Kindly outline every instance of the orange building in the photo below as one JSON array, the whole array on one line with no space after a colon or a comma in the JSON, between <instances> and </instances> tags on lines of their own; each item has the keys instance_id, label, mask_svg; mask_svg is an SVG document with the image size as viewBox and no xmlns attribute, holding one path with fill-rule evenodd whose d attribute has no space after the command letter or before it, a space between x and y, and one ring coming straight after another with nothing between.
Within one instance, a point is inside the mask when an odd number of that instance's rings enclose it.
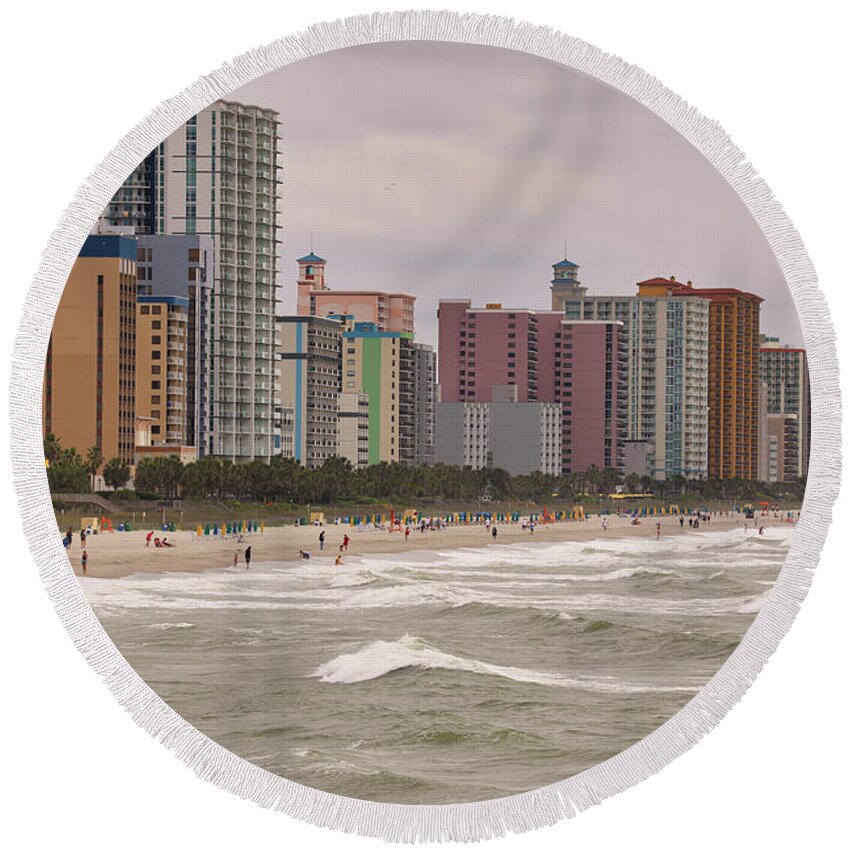
<instances>
[{"instance_id":1,"label":"orange building","mask_svg":"<svg viewBox=\"0 0 850 850\"><path fill-rule=\"evenodd\" d=\"M190 303L188 296L137 296L136 343L136 415L148 423L151 446L181 447L191 443L187 420L187 404L189 360L188 330Z\"/></svg>"},{"instance_id":2,"label":"orange building","mask_svg":"<svg viewBox=\"0 0 850 850\"><path fill-rule=\"evenodd\" d=\"M344 315L353 317L354 322L375 324L380 331L414 333L414 312L415 296L403 293L368 290L332 290L327 287L325 277L326 260L312 253L298 259L299 271L297 285L297 315L323 317Z\"/></svg>"},{"instance_id":3,"label":"orange building","mask_svg":"<svg viewBox=\"0 0 850 850\"><path fill-rule=\"evenodd\" d=\"M43 426L45 434L55 434L65 448L74 448L84 457L91 446L98 446L105 461L117 457L129 464L134 464L135 415L136 241L122 236L88 236L67 280L52 327L45 367L43 394Z\"/></svg>"},{"instance_id":4,"label":"orange building","mask_svg":"<svg viewBox=\"0 0 850 850\"><path fill-rule=\"evenodd\" d=\"M709 300L708 450L708 478L729 478L757 479L759 470L759 385L760 311L762 297L733 288L697 288L689 283L676 285L671 294L675 297L699 297ZM639 285L650 291L656 285L676 284L675 280L656 279Z\"/></svg>"}]
</instances>

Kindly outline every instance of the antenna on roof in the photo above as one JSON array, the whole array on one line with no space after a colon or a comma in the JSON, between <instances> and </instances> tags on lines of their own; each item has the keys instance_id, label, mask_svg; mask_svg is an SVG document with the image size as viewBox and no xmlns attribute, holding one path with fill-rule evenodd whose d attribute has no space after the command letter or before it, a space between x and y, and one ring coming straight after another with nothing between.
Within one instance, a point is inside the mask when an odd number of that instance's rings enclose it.
<instances>
[{"instance_id":1,"label":"antenna on roof","mask_svg":"<svg viewBox=\"0 0 850 850\"><path fill-rule=\"evenodd\" d=\"M311 228L310 235L310 252L312 255L313 251L313 231Z\"/></svg>"}]
</instances>

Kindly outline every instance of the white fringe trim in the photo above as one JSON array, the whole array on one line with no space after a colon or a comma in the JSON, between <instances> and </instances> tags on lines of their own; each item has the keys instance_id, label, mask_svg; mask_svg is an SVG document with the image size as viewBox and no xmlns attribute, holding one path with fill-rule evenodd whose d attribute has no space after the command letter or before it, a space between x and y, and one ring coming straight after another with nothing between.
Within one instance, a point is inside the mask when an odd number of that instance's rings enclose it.
<instances>
[{"instance_id":1,"label":"white fringe trim","mask_svg":"<svg viewBox=\"0 0 850 850\"><path fill-rule=\"evenodd\" d=\"M360 16L318 25L237 57L162 104L126 136L79 189L51 237L26 300L14 350L11 389L12 467L24 530L52 602L77 647L136 722L173 751L201 777L230 792L309 823L398 842L473 841L556 823L644 780L694 745L738 702L787 631L807 593L829 525L840 479L840 400L833 326L811 263L798 234L769 189L715 120L709 120L642 70L581 41L548 29L499 17L431 11L412 11ZM617 756L567 780L524 794L476 803L437 806L393 805L340 797L302 786L263 770L211 741L165 704L135 672L111 642L84 597L58 539L43 462L41 410L42 377L49 332L64 284L79 250L98 215L136 164L186 119L238 87L291 62L344 47L394 40L439 40L510 48L553 60L605 82L652 110L698 148L737 191L763 230L787 280L799 312L809 358L813 422L810 470L802 515L786 562L763 608L733 654L696 697L660 728Z\"/></svg>"}]
</instances>

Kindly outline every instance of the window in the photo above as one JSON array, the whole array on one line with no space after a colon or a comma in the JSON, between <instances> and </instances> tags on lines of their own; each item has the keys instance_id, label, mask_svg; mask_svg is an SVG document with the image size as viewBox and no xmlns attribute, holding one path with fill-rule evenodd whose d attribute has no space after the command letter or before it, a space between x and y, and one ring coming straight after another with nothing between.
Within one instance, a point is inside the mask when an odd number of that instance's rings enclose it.
<instances>
[{"instance_id":1,"label":"window","mask_svg":"<svg viewBox=\"0 0 850 850\"><path fill-rule=\"evenodd\" d=\"M150 307L146 305L142 305L144 306L141 306L141 314L144 315L149 315L150 313Z\"/></svg>"},{"instance_id":2,"label":"window","mask_svg":"<svg viewBox=\"0 0 850 850\"><path fill-rule=\"evenodd\" d=\"M197 277L198 269L195 267L189 266L187 272L188 270L188 281L195 281L199 278Z\"/></svg>"},{"instance_id":3,"label":"window","mask_svg":"<svg viewBox=\"0 0 850 850\"><path fill-rule=\"evenodd\" d=\"M154 360L160 360L162 352L159 350L153 350L151 353L151 359Z\"/></svg>"},{"instance_id":4,"label":"window","mask_svg":"<svg viewBox=\"0 0 850 850\"><path fill-rule=\"evenodd\" d=\"M154 434L159 435L160 433L160 426L158 425L155 425L151 426L151 434Z\"/></svg>"},{"instance_id":5,"label":"window","mask_svg":"<svg viewBox=\"0 0 850 850\"><path fill-rule=\"evenodd\" d=\"M151 417L154 418L160 418L161 416L161 412L159 409L155 409L151 411Z\"/></svg>"},{"instance_id":6,"label":"window","mask_svg":"<svg viewBox=\"0 0 850 850\"><path fill-rule=\"evenodd\" d=\"M200 263L200 249L196 248L189 248L188 251L188 261L191 263Z\"/></svg>"},{"instance_id":7,"label":"window","mask_svg":"<svg viewBox=\"0 0 850 850\"><path fill-rule=\"evenodd\" d=\"M160 375L161 373L161 366L157 365L152 365L151 368L151 374L156 375Z\"/></svg>"},{"instance_id":8,"label":"window","mask_svg":"<svg viewBox=\"0 0 850 850\"><path fill-rule=\"evenodd\" d=\"M151 308L151 313L155 315L161 315L162 311L162 309L160 305L156 305Z\"/></svg>"},{"instance_id":9,"label":"window","mask_svg":"<svg viewBox=\"0 0 850 850\"><path fill-rule=\"evenodd\" d=\"M161 396L159 395L155 395L151 396L151 404L153 405L157 405L161 403Z\"/></svg>"},{"instance_id":10,"label":"window","mask_svg":"<svg viewBox=\"0 0 850 850\"><path fill-rule=\"evenodd\" d=\"M152 381L151 384L151 389L154 390L159 390L161 387L161 382L159 381Z\"/></svg>"},{"instance_id":11,"label":"window","mask_svg":"<svg viewBox=\"0 0 850 850\"><path fill-rule=\"evenodd\" d=\"M157 345L161 344L161 336L157 335L153 335L151 339L151 342L153 345Z\"/></svg>"}]
</instances>

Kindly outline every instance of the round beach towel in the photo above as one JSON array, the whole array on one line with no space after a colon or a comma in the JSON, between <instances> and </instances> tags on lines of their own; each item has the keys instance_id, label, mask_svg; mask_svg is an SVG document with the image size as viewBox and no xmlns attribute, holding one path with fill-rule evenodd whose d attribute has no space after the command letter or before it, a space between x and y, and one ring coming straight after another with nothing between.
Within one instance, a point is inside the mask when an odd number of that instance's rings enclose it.
<instances>
[{"instance_id":1,"label":"round beach towel","mask_svg":"<svg viewBox=\"0 0 850 850\"><path fill-rule=\"evenodd\" d=\"M165 104L128 135L80 193L48 246L16 350L13 448L22 517L51 596L71 635L126 709L206 779L258 803L314 823L400 841L480 838L555 822L640 781L690 747L737 701L787 629L808 587L834 499L837 422L826 413L836 369L830 320L801 242L772 195L721 130L641 71L568 36L502 19L419 11L322 25L238 58Z\"/></svg>"}]
</instances>

